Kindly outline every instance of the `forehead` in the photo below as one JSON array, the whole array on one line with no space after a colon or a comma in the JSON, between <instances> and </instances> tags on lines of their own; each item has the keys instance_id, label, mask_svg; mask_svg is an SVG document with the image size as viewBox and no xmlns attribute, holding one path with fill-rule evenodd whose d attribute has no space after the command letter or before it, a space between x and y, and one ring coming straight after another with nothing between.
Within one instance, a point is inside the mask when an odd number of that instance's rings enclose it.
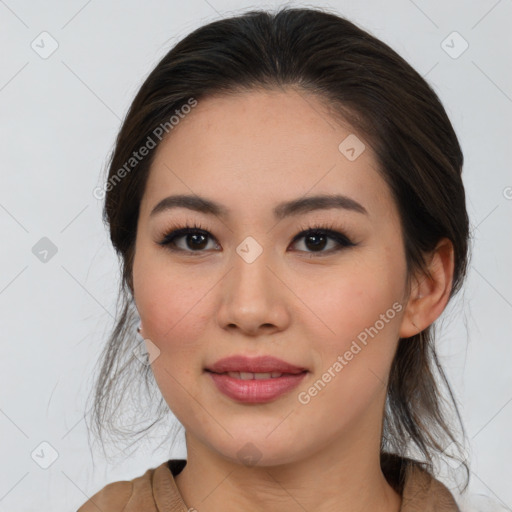
<instances>
[{"instance_id":1,"label":"forehead","mask_svg":"<svg viewBox=\"0 0 512 512\"><path fill-rule=\"evenodd\" d=\"M330 115L324 103L314 95L290 89L286 91L250 91L228 95L210 97L199 101L189 114L183 116L158 147L149 175L143 208L148 213L155 203L170 194L196 194L226 204L231 209L251 215L263 209L270 211L274 204L301 196L338 193L346 195L365 205L371 216L377 218L394 206L387 185L379 174L377 162L368 142L349 125Z\"/></svg>"}]
</instances>

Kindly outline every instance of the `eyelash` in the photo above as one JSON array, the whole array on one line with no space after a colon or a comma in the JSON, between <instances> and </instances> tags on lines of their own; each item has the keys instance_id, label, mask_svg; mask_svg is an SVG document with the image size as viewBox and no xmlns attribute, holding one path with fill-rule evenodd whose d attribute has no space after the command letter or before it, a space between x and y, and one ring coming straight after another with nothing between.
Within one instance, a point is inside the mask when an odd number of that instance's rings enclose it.
<instances>
[{"instance_id":1,"label":"eyelash","mask_svg":"<svg viewBox=\"0 0 512 512\"><path fill-rule=\"evenodd\" d=\"M298 251L307 253L315 257L326 255L330 255L345 248L357 245L350 240L346 235L335 230L335 226L332 224L325 225L317 224L302 226L298 229L302 230L293 238L292 243L294 243L302 238L313 235L324 235L328 238L333 240L339 245L336 248L325 251ZM193 225L174 225L164 234L162 239L158 244L173 252L189 253L194 256L198 256L206 251L200 250L194 251L181 249L174 246L176 239L180 238L189 234L195 234L199 233L209 237L210 235L207 229L194 221Z\"/></svg>"}]
</instances>

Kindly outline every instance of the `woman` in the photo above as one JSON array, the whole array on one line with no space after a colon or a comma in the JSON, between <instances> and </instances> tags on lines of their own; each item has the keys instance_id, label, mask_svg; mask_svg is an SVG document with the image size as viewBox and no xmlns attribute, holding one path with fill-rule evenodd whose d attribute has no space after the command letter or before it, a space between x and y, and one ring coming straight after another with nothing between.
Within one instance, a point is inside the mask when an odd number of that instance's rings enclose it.
<instances>
[{"instance_id":1,"label":"woman","mask_svg":"<svg viewBox=\"0 0 512 512\"><path fill-rule=\"evenodd\" d=\"M133 102L116 141L107 179L104 213L114 247L122 259L122 314L107 346L94 402L98 429L110 420L117 386L139 375L156 381L163 400L185 429L187 460L168 460L133 480L110 483L79 508L80 512L280 510L405 512L416 510L459 511L452 492L435 477L435 462L463 445L449 426L449 413L461 420L434 347L433 324L463 284L469 257L469 225L461 176L463 157L456 135L439 99L422 77L387 45L335 14L313 9L284 9L274 14L257 11L203 25L177 44L148 76ZM148 353L145 361L136 347L134 332L137 326ZM444 411L441 383L452 408ZM453 456L467 472L467 461Z\"/></svg>"}]
</instances>

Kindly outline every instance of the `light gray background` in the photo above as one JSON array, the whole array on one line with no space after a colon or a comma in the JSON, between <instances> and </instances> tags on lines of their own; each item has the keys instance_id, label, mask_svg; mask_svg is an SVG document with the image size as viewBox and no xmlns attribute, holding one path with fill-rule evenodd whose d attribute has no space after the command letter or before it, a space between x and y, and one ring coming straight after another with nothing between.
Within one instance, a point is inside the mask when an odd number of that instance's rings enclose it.
<instances>
[{"instance_id":1,"label":"light gray background","mask_svg":"<svg viewBox=\"0 0 512 512\"><path fill-rule=\"evenodd\" d=\"M219 0L102 2L98 0L33 3L12 0L0 1L2 64L0 68L1 156L0 224L2 232L0 291L1 333L0 441L2 448L0 483L0 511L74 510L107 482L133 478L169 458L184 456L183 445L170 452L168 446L136 451L129 459L107 466L97 454L92 460L83 414L94 365L114 319L118 264L101 219L101 202L93 198L92 190L102 183L103 169L121 120L143 79L173 44L201 24L251 8L282 5ZM445 313L439 344L447 372L459 401L471 442L472 468L470 492L488 495L508 510L512 505L511 468L512 394L512 288L511 255L512 188L511 160L512 96L511 53L512 2L494 0L473 2L451 1L353 1L293 3L298 6L326 6L336 10L391 45L429 81L439 95L453 123L465 155L464 177L468 208L475 235L473 259L464 291ZM32 251L43 236L49 238L59 251L43 263ZM42 469L34 459L44 462L53 452L41 442L48 442L59 455L48 469ZM44 59L38 54L51 49L51 37L59 44L56 52ZM457 31L470 46L455 59L464 42L451 33Z\"/></svg>"}]
</instances>

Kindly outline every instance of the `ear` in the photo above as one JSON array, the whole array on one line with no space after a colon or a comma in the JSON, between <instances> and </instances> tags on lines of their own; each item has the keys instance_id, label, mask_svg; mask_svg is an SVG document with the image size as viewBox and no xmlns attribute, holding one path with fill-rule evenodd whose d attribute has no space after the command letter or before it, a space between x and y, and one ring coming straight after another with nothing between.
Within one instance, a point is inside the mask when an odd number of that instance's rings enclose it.
<instances>
[{"instance_id":1,"label":"ear","mask_svg":"<svg viewBox=\"0 0 512 512\"><path fill-rule=\"evenodd\" d=\"M414 277L412 287L402 320L399 332L401 338L411 337L425 329L439 317L445 308L451 292L454 266L454 253L452 241L444 237L429 256L427 260L430 277L423 272L418 276Z\"/></svg>"}]
</instances>

